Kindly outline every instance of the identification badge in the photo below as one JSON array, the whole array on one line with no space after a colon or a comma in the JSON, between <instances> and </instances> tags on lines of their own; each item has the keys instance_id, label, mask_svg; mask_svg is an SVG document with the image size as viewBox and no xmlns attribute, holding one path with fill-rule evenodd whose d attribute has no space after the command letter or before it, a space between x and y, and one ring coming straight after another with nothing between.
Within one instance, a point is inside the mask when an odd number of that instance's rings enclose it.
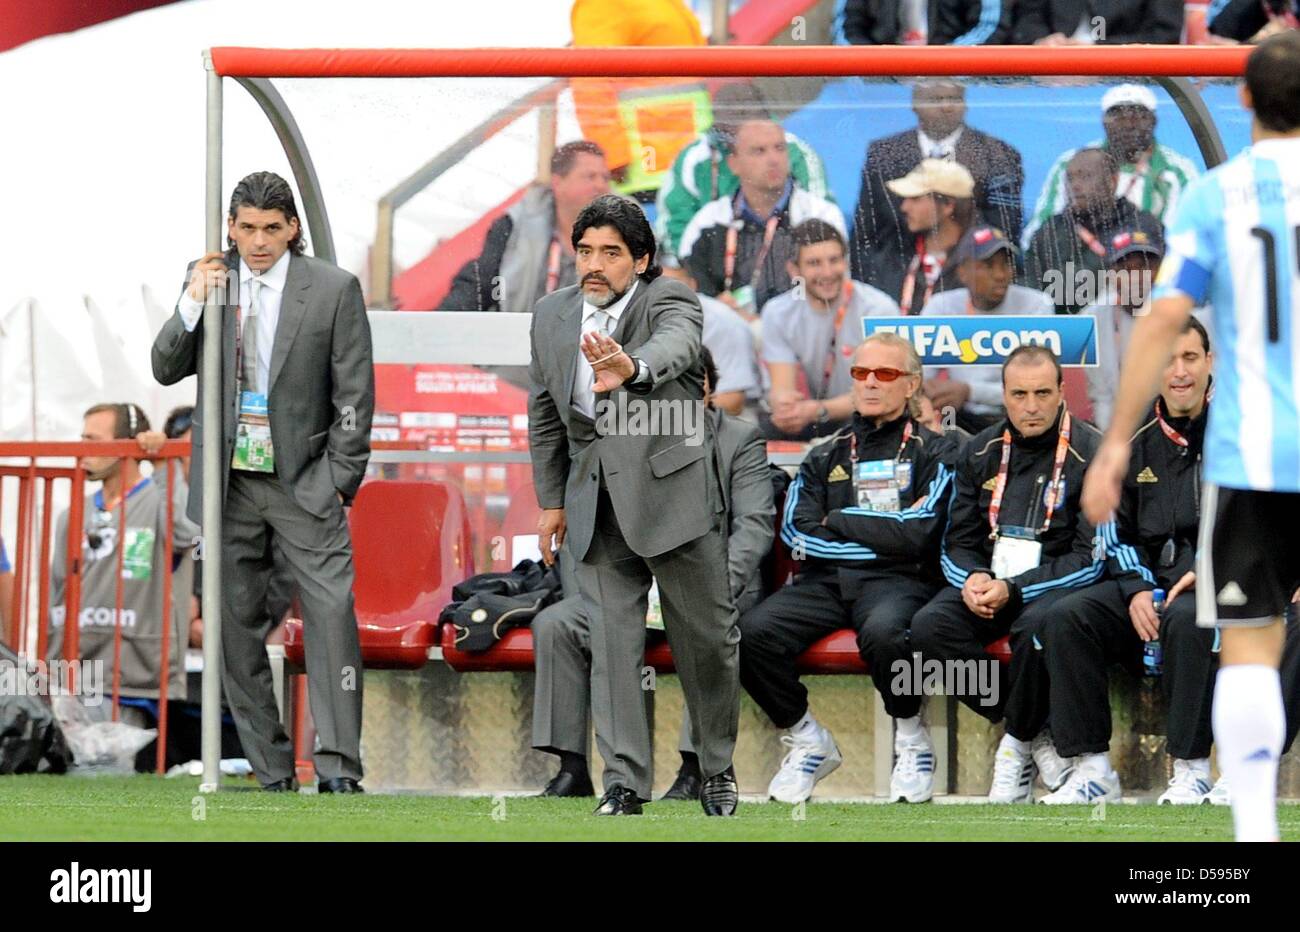
<instances>
[{"instance_id":1,"label":"identification badge","mask_svg":"<svg viewBox=\"0 0 1300 932\"><path fill-rule=\"evenodd\" d=\"M753 313L755 310L755 292L752 285L745 285L732 290L731 295L736 304L740 309Z\"/></svg>"},{"instance_id":2,"label":"identification badge","mask_svg":"<svg viewBox=\"0 0 1300 932\"><path fill-rule=\"evenodd\" d=\"M900 512L900 491L904 487L900 482L900 469L905 468L906 484L910 484L911 463L897 463L894 459L859 462L857 466L857 474L854 479L858 507L877 512Z\"/></svg>"},{"instance_id":3,"label":"identification badge","mask_svg":"<svg viewBox=\"0 0 1300 932\"><path fill-rule=\"evenodd\" d=\"M267 400L265 394L243 391L241 396L234 451L231 465L233 469L264 473L274 472L275 465Z\"/></svg>"},{"instance_id":4,"label":"identification badge","mask_svg":"<svg viewBox=\"0 0 1300 932\"><path fill-rule=\"evenodd\" d=\"M148 581L151 576L155 539L155 531L151 528L139 528L127 527L125 535L125 545L123 557L122 579Z\"/></svg>"},{"instance_id":5,"label":"identification badge","mask_svg":"<svg viewBox=\"0 0 1300 932\"><path fill-rule=\"evenodd\" d=\"M1036 539L1033 529L1017 527L1000 528L994 547L991 566L995 577L999 579L1012 578L1039 566L1041 560L1042 542Z\"/></svg>"}]
</instances>

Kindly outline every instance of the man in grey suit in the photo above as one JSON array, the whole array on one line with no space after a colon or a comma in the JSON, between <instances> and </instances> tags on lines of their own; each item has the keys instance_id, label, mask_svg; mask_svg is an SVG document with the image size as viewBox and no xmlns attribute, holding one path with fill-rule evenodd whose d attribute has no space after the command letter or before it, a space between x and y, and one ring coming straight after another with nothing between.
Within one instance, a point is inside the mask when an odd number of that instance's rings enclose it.
<instances>
[{"instance_id":1,"label":"man in grey suit","mask_svg":"<svg viewBox=\"0 0 1300 932\"><path fill-rule=\"evenodd\" d=\"M542 511L539 527L543 557L552 564L567 535L579 591L591 623L592 695L598 745L606 763L605 792L596 814L638 814L651 792L651 743L644 707L643 674L647 593L657 579L666 630L689 708L702 774L701 802L707 815L733 815L738 797L732 761L738 719L737 616L728 583L724 499L714 459L714 434L703 409L702 312L696 295L679 282L659 277L653 233L640 208L630 199L605 194L580 212L572 233L579 283L540 299L532 317L529 422L535 488Z\"/></svg>"},{"instance_id":2,"label":"man in grey suit","mask_svg":"<svg viewBox=\"0 0 1300 932\"><path fill-rule=\"evenodd\" d=\"M205 386L200 382L193 434L188 515L198 523L202 515L204 442L221 444L223 511L222 556L225 572L222 599L223 686L246 754L265 790L296 791L293 747L279 721L265 645L269 624L265 608L273 541L279 545L298 586L306 623L305 646L310 702L318 739L315 764L320 792L359 793L363 668L354 608L352 551L346 512L362 481L369 456L374 384L370 331L359 284L354 275L306 255L292 190L278 175L263 171L244 177L232 194L228 219L228 253L209 253L190 267L188 282L175 311L155 338L151 359L156 380L168 385L196 372L203 353L202 309L210 288L224 288L221 381L223 420L218 426L201 423Z\"/></svg>"},{"instance_id":3,"label":"man in grey suit","mask_svg":"<svg viewBox=\"0 0 1300 932\"><path fill-rule=\"evenodd\" d=\"M533 747L558 755L562 767L540 796L593 796L587 759L591 659L590 624L579 595L572 594L543 610L532 622L536 676L533 727ZM764 442L755 426L713 407L712 390L718 383L718 372L707 346L700 351L706 374L704 401L715 429L718 470L726 499L729 586L738 611L742 614L761 600L760 562L770 549L774 534L773 491ZM673 785L660 800L698 800L702 779L690 729L688 712L685 708L679 748L683 761ZM572 562L568 554L562 554L563 565Z\"/></svg>"}]
</instances>

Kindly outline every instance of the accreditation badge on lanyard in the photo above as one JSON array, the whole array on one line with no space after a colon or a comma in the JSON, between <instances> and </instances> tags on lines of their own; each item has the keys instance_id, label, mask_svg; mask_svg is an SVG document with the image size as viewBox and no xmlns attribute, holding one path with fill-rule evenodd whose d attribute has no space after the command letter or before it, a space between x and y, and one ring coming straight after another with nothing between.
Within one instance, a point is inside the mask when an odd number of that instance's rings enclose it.
<instances>
[{"instance_id":1,"label":"accreditation badge on lanyard","mask_svg":"<svg viewBox=\"0 0 1300 932\"><path fill-rule=\"evenodd\" d=\"M236 348L237 370L240 374L239 408L234 449L231 465L232 469L262 473L274 473L275 467L267 396L259 392L244 390L242 370L242 343L240 311L236 308ZM256 325L256 316L250 316L249 325Z\"/></svg>"},{"instance_id":2,"label":"accreditation badge on lanyard","mask_svg":"<svg viewBox=\"0 0 1300 932\"><path fill-rule=\"evenodd\" d=\"M1000 527L998 521L1001 504L1006 485L1012 442L1010 431L1003 431L1002 458L989 509L989 522L994 543L991 565L995 578L1002 579L1012 578L1040 566L1042 554L1042 541L1038 538L1048 530L1056 507L1060 502L1064 485L1062 478L1071 432L1070 416L1067 410L1062 416L1051 482L1045 494L1045 519L1040 529L1021 527Z\"/></svg>"},{"instance_id":3,"label":"accreditation badge on lanyard","mask_svg":"<svg viewBox=\"0 0 1300 932\"><path fill-rule=\"evenodd\" d=\"M901 510L901 493L910 489L912 477L912 463L902 461L901 456L912 434L912 423L909 419L905 426L898 454L895 458L858 462L856 450L856 435L851 435L851 450L857 506L875 512L897 512Z\"/></svg>"}]
</instances>

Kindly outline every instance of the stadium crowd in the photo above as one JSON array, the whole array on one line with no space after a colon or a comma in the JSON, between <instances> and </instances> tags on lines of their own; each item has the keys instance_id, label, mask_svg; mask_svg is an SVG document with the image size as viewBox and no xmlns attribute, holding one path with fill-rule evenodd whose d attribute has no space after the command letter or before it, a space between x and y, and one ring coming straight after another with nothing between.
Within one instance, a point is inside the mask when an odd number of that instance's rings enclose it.
<instances>
[{"instance_id":1,"label":"stadium crowd","mask_svg":"<svg viewBox=\"0 0 1300 932\"><path fill-rule=\"evenodd\" d=\"M653 135L655 108L698 107L700 88L657 82L635 84L646 119L625 121L598 82L574 86L584 137L555 148L547 176L489 228L480 254L460 268L438 311L531 312L585 294L580 369L597 389L638 394L673 382L710 409L711 461L651 462L657 480L696 466L724 506L722 619L737 681L782 732L788 750L768 789L772 799L801 803L842 760L833 736L814 716L794 660L824 634L850 627L896 729L890 797L920 803L934 795L935 751L922 717L922 696L897 675L917 657L989 672L958 699L1007 730L995 755L990 802L1027 801L1038 777L1053 804L1118 798L1123 790L1107 755L1111 729L1107 669L1116 662L1143 674L1153 644L1163 645L1162 681L1173 775L1161 803L1227 802L1230 788L1210 775L1210 704L1218 646L1213 632L1195 628L1193 597L1202 438L1211 399L1212 335L1195 319L1186 328L1136 445L1117 520L1094 528L1079 508L1084 475L1106 422L1129 334L1165 255L1165 229L1198 164L1157 139L1157 96L1142 84L1113 85L1100 96L1101 135L1062 149L1026 217L1022 155L1010 144L968 125L961 83L917 80L911 90L914 128L866 143L858 200L849 211L830 186L816 143L785 130L754 83L726 82L707 99L710 123ZM144 476L131 458L85 463L96 488L85 507L81 653L113 664L137 721L148 724L160 698L162 619L176 627L168 683L178 683L182 649L202 643L197 582L184 553L200 539L185 480ZM581 592L602 582L564 533L566 515L542 531L544 554L553 540L566 597L533 620L537 670L533 744L561 762L544 795L593 795L586 745L590 714L608 767L600 813L637 813L650 794L645 748L617 744L645 727L639 701L611 689L608 652L644 644L643 629L614 647ZM1179 42L1183 0L898 3L847 0L836 37L853 44ZM910 341L884 333L861 339L872 316L1092 315L1096 319L1099 365L1085 379L1092 422L1067 409L1062 362L1046 347L1022 345L999 367L924 367ZM679 773L668 798L701 799L710 815L735 811L734 774L705 762L729 759L726 713L707 710L710 682L689 683ZM262 641L311 574L300 540L284 555L275 545L293 524L262 503L252 556L260 581L238 610ZM264 174L244 179L230 203L233 260L261 259L253 281L301 255L301 240L234 232L248 214L298 230L297 207ZM666 360L633 358L634 370L604 382L628 299L697 309L698 330ZM194 409L174 410L159 434L136 404L97 404L86 411L84 439L137 438L145 452L190 433ZM227 689L249 690L231 705L259 779L269 790L297 787L275 766L284 738L264 732L256 689L227 675ZM642 554L632 529L605 522L621 494L607 462L591 507L601 548L616 538L663 584L684 544ZM1287 3L1214 3L1209 31L1243 42L1296 24ZM192 372L199 298L192 284L155 348L155 370L165 382ZM637 44L617 21L583 0L574 4L575 44ZM764 594L758 567L778 536L800 565L792 583ZM571 423L562 471L537 479L543 513L573 508L563 491L571 459L579 461ZM601 308L586 290L596 252L628 259L623 289L607 264L603 288L620 299ZM270 392L272 328L255 350L247 344L239 377ZM808 445L795 476L774 476L764 460L764 440ZM539 475L541 418L554 397L537 365L529 376L535 467ZM359 760L326 749L336 792L358 791ZM340 507L356 492L358 447L346 477L329 447ZM644 42L703 44L693 18ZM323 333L294 351L319 368L334 365ZM177 573L175 605L161 606L161 576ZM1290 639L1282 676L1295 697L1296 657ZM985 649L1009 636L1011 662L997 663ZM338 726L360 731L360 692ZM56 561L52 604L61 604L66 568ZM675 652L690 656L689 637L668 626ZM177 559L162 567L161 535L171 534ZM66 553L67 513L59 521L54 554ZM121 581L130 581L121 619L112 608ZM347 600L351 595L315 594L317 610ZM117 539L117 510L124 502L129 533ZM113 625L124 626L122 654L113 652ZM308 437L316 458L334 437ZM1094 15L1109 24L1104 38L1090 32ZM267 479L228 479L252 491ZM65 620L54 611L52 649Z\"/></svg>"}]
</instances>

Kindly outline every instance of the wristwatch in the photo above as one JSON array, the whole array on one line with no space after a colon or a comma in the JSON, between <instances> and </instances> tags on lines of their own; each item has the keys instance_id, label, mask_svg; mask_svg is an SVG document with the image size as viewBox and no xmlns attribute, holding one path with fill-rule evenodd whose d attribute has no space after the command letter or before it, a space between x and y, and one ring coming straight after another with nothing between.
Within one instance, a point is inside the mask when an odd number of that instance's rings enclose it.
<instances>
[{"instance_id":1,"label":"wristwatch","mask_svg":"<svg viewBox=\"0 0 1300 932\"><path fill-rule=\"evenodd\" d=\"M830 419L829 411L825 404L819 404L817 414L817 422L819 425L827 423Z\"/></svg>"},{"instance_id":2,"label":"wristwatch","mask_svg":"<svg viewBox=\"0 0 1300 932\"><path fill-rule=\"evenodd\" d=\"M648 364L638 357L630 356L635 368L635 372L630 382L639 385L649 381L651 375Z\"/></svg>"}]
</instances>

